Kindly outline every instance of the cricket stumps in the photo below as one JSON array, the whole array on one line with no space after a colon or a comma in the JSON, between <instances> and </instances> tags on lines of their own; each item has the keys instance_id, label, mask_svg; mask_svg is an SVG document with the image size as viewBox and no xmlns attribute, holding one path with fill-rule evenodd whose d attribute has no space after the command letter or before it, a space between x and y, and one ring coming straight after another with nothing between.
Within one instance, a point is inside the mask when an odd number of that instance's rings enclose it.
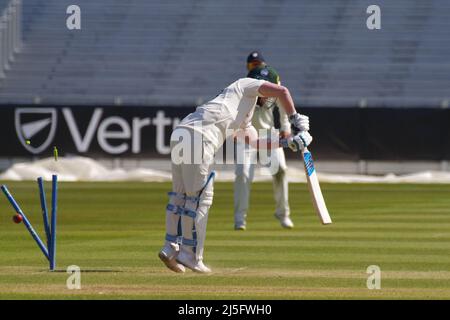
<instances>
[{"instance_id":1,"label":"cricket stumps","mask_svg":"<svg viewBox=\"0 0 450 320\"><path fill-rule=\"evenodd\" d=\"M26 228L46 258L49 262L49 270L54 271L56 267L56 243L57 209L57 198L58 194L57 175L52 175L52 188L51 211L51 216L49 221L48 212L43 180L41 176L37 180L39 191L44 228L46 236L46 244L42 241L37 232L36 232L28 218L22 210L17 202L9 191L6 185L2 185L1 189L17 214L21 216L23 220L22 220Z\"/></svg>"}]
</instances>

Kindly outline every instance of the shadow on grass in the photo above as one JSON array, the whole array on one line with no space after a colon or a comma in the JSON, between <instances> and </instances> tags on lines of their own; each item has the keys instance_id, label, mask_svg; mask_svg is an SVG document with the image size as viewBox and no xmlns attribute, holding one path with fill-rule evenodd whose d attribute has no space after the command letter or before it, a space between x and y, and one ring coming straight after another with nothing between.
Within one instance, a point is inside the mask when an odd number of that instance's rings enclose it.
<instances>
[{"instance_id":1,"label":"shadow on grass","mask_svg":"<svg viewBox=\"0 0 450 320\"><path fill-rule=\"evenodd\" d=\"M80 272L83 273L122 273L124 272L123 270L119 270L101 269L81 269ZM53 271L45 270L41 272L52 273L68 273L67 270L63 269L57 269Z\"/></svg>"}]
</instances>

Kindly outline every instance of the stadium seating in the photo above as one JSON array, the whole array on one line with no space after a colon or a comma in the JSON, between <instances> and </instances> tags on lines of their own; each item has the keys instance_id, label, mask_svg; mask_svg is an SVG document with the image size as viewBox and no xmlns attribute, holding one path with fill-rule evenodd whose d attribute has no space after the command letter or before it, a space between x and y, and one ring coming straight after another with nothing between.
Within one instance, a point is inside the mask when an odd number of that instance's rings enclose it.
<instances>
[{"instance_id":1,"label":"stadium seating","mask_svg":"<svg viewBox=\"0 0 450 320\"><path fill-rule=\"evenodd\" d=\"M280 72L283 83L289 87L298 105L311 106L352 107L356 106L431 107L447 107L450 96L450 2L443 0L428 1L380 0L382 30L368 30L366 26L366 8L372 2L364 0L351 1L291 0L278 1L252 0L243 1L171 0L117 0L75 1L81 8L81 30L67 30L66 25L66 9L74 1L62 0L24 0L23 17L23 33L24 47L4 79L0 79L0 103L105 104L164 106L194 106L216 95L222 87L245 74L245 59L250 50L259 49L270 63ZM0 0L0 8L6 1Z\"/></svg>"},{"instance_id":2,"label":"stadium seating","mask_svg":"<svg viewBox=\"0 0 450 320\"><path fill-rule=\"evenodd\" d=\"M22 27L21 18L22 17L21 10L22 7L21 0L11 0L7 1L1 0L0 3L0 79L5 79L5 72L10 69L10 65L15 61L15 55L21 50L21 25Z\"/></svg>"}]
</instances>

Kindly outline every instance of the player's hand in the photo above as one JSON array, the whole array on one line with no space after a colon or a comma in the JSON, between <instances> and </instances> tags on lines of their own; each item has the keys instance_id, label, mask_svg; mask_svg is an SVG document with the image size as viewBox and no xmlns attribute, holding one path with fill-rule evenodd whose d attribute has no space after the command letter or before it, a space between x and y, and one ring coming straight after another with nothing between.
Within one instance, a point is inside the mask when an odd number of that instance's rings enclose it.
<instances>
[{"instance_id":1,"label":"player's hand","mask_svg":"<svg viewBox=\"0 0 450 320\"><path fill-rule=\"evenodd\" d=\"M290 136L290 132L284 131L280 131L279 137L281 138L279 139L286 139Z\"/></svg>"},{"instance_id":2,"label":"player's hand","mask_svg":"<svg viewBox=\"0 0 450 320\"><path fill-rule=\"evenodd\" d=\"M303 131L294 136L289 137L286 139L280 139L280 145L284 148L290 148L292 151L296 152L300 150L303 151L306 147L310 145L313 139L311 135L307 131Z\"/></svg>"},{"instance_id":3,"label":"player's hand","mask_svg":"<svg viewBox=\"0 0 450 320\"><path fill-rule=\"evenodd\" d=\"M290 116L289 117L289 122L291 123L293 130L293 134L296 135L300 132L305 131L309 131L310 128L309 123L309 118L310 117L296 113Z\"/></svg>"}]
</instances>

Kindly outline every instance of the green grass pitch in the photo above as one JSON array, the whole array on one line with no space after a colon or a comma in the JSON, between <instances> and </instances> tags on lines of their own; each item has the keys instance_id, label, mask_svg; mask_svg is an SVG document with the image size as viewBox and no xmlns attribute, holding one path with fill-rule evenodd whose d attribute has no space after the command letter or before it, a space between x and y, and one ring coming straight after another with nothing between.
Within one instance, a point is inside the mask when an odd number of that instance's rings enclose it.
<instances>
[{"instance_id":1,"label":"green grass pitch","mask_svg":"<svg viewBox=\"0 0 450 320\"><path fill-rule=\"evenodd\" d=\"M216 183L214 203L209 218L204 261L214 270L212 275L199 275L189 271L182 275L174 273L164 267L157 257L165 232L165 209L170 183L60 183L57 256L57 272L48 273L48 264L25 228L12 222L13 211L3 194L0 200L0 299L30 298L49 299L75 298L114 299L450 299L450 185L419 185L323 184L322 189L334 223L323 227L314 214L306 184L290 184L290 202L295 229L283 230L273 216L272 184L256 182L253 186L247 231L233 231L233 191L231 183ZM18 201L40 235L44 239L37 184L32 182L8 182L8 187ZM381 290L367 290L367 268L370 264L381 267ZM81 290L68 290L66 267L77 264L81 269ZM47 181L47 198L51 194Z\"/></svg>"}]
</instances>

